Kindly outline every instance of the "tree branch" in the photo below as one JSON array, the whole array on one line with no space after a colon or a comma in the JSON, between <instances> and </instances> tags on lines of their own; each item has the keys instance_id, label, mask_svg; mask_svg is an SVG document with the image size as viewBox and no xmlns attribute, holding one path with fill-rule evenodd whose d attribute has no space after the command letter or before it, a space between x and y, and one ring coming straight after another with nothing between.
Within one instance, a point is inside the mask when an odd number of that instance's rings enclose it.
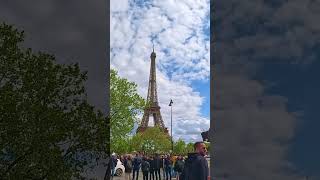
<instances>
[{"instance_id":1,"label":"tree branch","mask_svg":"<svg viewBox=\"0 0 320 180\"><path fill-rule=\"evenodd\" d=\"M25 159L26 157L27 156L33 153L32 152L30 149L28 152L23 155L14 160L8 167L6 171L5 171L3 175L4 175L10 172L11 169L19 162Z\"/></svg>"}]
</instances>

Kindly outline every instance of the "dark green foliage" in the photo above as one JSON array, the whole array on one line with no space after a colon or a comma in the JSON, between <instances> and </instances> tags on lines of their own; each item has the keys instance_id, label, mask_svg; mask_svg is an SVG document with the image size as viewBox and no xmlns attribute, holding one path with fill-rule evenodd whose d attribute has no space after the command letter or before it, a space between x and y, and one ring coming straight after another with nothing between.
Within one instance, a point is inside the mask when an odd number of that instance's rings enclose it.
<instances>
[{"instance_id":1,"label":"dark green foliage","mask_svg":"<svg viewBox=\"0 0 320 180\"><path fill-rule=\"evenodd\" d=\"M13 27L2 23L0 26L0 136L0 177L3 179L70 179L73 177L79 178L86 168L94 166L98 160L105 156L107 152L107 144L108 137L106 119L104 115L100 112L95 110L87 101L84 85L87 78L87 74L80 71L78 64L68 65L56 64L54 56L40 52L35 54L31 49L25 50L21 48L19 43L23 42L24 35Z\"/></svg>"}]
</instances>

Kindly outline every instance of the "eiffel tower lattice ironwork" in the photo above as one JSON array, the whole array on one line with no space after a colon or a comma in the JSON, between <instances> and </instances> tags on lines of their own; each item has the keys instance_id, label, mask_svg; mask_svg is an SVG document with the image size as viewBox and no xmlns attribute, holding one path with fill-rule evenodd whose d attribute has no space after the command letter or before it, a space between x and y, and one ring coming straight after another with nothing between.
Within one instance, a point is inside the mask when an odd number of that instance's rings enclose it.
<instances>
[{"instance_id":1,"label":"eiffel tower lattice ironwork","mask_svg":"<svg viewBox=\"0 0 320 180\"><path fill-rule=\"evenodd\" d=\"M168 131L164 124L163 120L161 115L160 108L158 101L157 91L156 76L156 68L155 64L156 54L154 51L154 47L150 57L151 58L151 62L150 73L148 90L147 101L147 106L145 107L143 117L140 125L137 130L137 132L141 132L145 131L148 127L149 121L149 117L152 116L154 121L154 126L157 126L161 128L164 132L168 133Z\"/></svg>"}]
</instances>

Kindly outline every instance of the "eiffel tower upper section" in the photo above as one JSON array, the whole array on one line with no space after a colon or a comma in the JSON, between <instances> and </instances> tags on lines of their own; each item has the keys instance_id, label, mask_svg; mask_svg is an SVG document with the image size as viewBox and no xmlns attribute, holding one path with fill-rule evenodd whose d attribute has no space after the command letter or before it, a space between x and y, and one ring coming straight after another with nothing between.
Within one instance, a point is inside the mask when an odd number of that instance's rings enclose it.
<instances>
[{"instance_id":1,"label":"eiffel tower upper section","mask_svg":"<svg viewBox=\"0 0 320 180\"><path fill-rule=\"evenodd\" d=\"M150 72L149 81L148 91L147 100L148 105L145 107L143 117L140 125L137 130L137 132L141 132L145 131L148 127L149 121L149 117L152 116L154 121L154 125L159 127L165 131L167 133L168 131L164 124L161 114L160 109L161 109L158 102L157 88L156 77L156 67L155 63L156 55L153 48L153 51L150 56L151 60Z\"/></svg>"}]
</instances>

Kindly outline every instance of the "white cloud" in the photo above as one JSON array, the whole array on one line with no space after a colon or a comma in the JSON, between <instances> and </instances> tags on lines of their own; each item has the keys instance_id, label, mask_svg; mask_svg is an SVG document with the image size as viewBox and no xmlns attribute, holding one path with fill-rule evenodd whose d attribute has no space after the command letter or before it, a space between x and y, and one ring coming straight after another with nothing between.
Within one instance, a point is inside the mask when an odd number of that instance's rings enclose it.
<instances>
[{"instance_id":1,"label":"white cloud","mask_svg":"<svg viewBox=\"0 0 320 180\"><path fill-rule=\"evenodd\" d=\"M209 49L209 43L207 35L201 30L208 25L209 0L185 1L164 0L144 1L125 1L111 0L111 7L111 68L118 70L119 75L137 83L139 92L141 96L146 98L147 94L148 83L150 67L150 54L152 50L152 43L154 43L156 53L158 97L161 108L161 112L166 126L170 129L170 108L168 105L171 98L174 102L173 109L173 133L175 138L181 138L188 141L201 140L200 132L209 129L209 119L202 116L200 112L204 99L199 93L195 91L191 85L191 81L198 80L208 80L210 72Z\"/></svg>"},{"instance_id":2,"label":"white cloud","mask_svg":"<svg viewBox=\"0 0 320 180\"><path fill-rule=\"evenodd\" d=\"M120 12L127 11L129 6L128 1L129 0L117 0L115 3L115 1L109 4L111 5L110 9L114 12Z\"/></svg>"}]
</instances>

